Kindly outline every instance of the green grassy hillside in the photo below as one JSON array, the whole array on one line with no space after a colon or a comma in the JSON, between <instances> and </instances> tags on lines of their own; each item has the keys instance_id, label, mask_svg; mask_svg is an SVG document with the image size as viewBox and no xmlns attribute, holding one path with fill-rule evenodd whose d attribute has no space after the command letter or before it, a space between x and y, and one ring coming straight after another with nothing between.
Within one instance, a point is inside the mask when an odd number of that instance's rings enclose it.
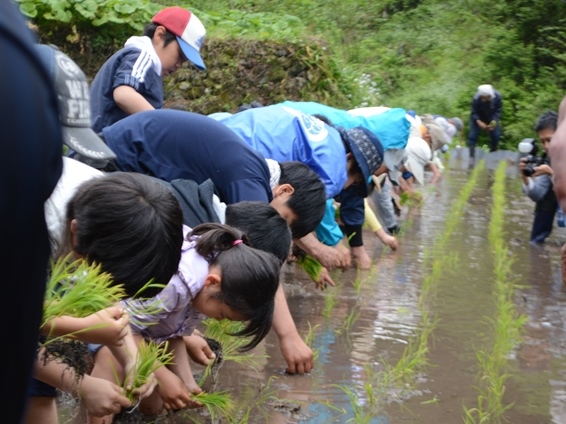
<instances>
[{"instance_id":1,"label":"green grassy hillside","mask_svg":"<svg viewBox=\"0 0 566 424\"><path fill-rule=\"evenodd\" d=\"M168 91L173 101L189 101L197 111L230 110L239 102L252 100L255 96L267 103L278 101L285 97L319 101L345 108L367 105L399 106L419 112L456 116L468 121L470 100L477 86L484 83L491 83L502 93L504 102L502 147L514 148L521 138L532 135L532 126L537 116L548 109L556 109L566 89L566 2L559 0L501 0L497 3L484 0L268 0L197 0L179 5L192 9L207 26L206 60L211 66L206 74L185 73L185 82L177 76ZM180 4L171 0L152 2L148 0L19 0L23 11L37 23L44 40L64 39L68 50L87 56L90 52L100 53L102 59L121 45L127 34L137 34L156 10L165 5ZM284 57L295 58L296 64L277 66L271 71L265 70L276 61L280 44L288 44ZM267 90L254 92L253 79ZM188 81L191 92L178 88ZM242 71L242 64L257 64ZM248 87L246 92L236 90L241 85ZM240 78L248 79L245 84L237 84ZM226 65L230 70L230 78L226 78Z\"/></svg>"}]
</instances>

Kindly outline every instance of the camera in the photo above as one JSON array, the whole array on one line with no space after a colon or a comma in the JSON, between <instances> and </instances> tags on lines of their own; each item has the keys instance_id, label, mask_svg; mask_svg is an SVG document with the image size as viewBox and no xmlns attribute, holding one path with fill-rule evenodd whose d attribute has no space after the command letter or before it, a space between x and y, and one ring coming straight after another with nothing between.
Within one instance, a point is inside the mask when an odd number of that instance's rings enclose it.
<instances>
[{"instance_id":1,"label":"camera","mask_svg":"<svg viewBox=\"0 0 566 424\"><path fill-rule=\"evenodd\" d=\"M534 168L543 164L549 164L548 160L545 158L537 156L529 155L528 154L525 158L525 167L522 171L524 175L528 177L532 175L535 171Z\"/></svg>"},{"instance_id":2,"label":"camera","mask_svg":"<svg viewBox=\"0 0 566 424\"><path fill-rule=\"evenodd\" d=\"M529 177L535 172L534 168L543 164L549 164L548 158L544 157L537 156L538 150L538 146L535 139L531 138L527 138L522 140L519 144L519 152L528 154L524 157L525 167L523 170L523 175Z\"/></svg>"}]
</instances>

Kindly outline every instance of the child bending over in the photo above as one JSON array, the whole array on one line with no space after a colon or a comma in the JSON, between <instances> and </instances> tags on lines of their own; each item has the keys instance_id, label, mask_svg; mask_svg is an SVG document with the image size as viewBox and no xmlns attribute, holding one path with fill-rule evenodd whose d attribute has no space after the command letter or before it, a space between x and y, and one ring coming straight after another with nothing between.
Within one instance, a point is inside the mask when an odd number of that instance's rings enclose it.
<instances>
[{"instance_id":1,"label":"child bending over","mask_svg":"<svg viewBox=\"0 0 566 424\"><path fill-rule=\"evenodd\" d=\"M158 389L140 404L140 410L147 414L156 415L164 408L173 410L201 405L191 399L191 395L202 391L195 381L190 368L189 359L183 336L191 335L196 326L206 317L248 322L244 328L234 336L251 336L251 340L242 348L245 352L256 346L269 332L272 322L275 295L279 286L280 261L272 254L249 247L246 236L239 230L220 224L202 224L191 230L185 226L186 237L183 247L178 272L158 295L148 300L127 300L122 303L132 316L131 325L134 333L140 339L151 340L159 343L168 341L168 348L174 352L173 365L160 367L155 373L158 383ZM104 346L96 355L92 375L114 381L113 367L119 366ZM162 303L157 313L144 315L135 313L148 304L154 306L156 301ZM111 422L111 418L99 419L92 417L90 423Z\"/></svg>"},{"instance_id":2,"label":"child bending over","mask_svg":"<svg viewBox=\"0 0 566 424\"><path fill-rule=\"evenodd\" d=\"M83 258L90 262L100 264L101 270L113 276L113 283L123 285L127 297L135 296L151 279L156 284L165 285L177 270L183 238L182 229L182 211L176 199L169 189L145 175L129 173L116 173L94 178L80 185L66 206L66 219L62 236L53 233L52 239L59 242L57 257L65 258L70 252L73 259ZM50 356L46 362L39 351L35 375L30 390L30 399L25 424L37 423L48 424L57 423L56 396L55 387L80 395L91 415L104 415L117 412L131 404L119 386L88 375L78 376L75 370ZM43 326L42 333L54 337L66 335L84 342L99 343L109 347L125 369L132 368L138 348L130 331L129 318L122 306L116 305L84 318L66 316L54 318ZM148 288L142 292L141 296L154 296L161 288ZM139 395L149 394L154 387L151 383L138 391ZM63 178L72 178L70 174L63 173ZM65 187L65 181L60 180L58 184Z\"/></svg>"}]
</instances>

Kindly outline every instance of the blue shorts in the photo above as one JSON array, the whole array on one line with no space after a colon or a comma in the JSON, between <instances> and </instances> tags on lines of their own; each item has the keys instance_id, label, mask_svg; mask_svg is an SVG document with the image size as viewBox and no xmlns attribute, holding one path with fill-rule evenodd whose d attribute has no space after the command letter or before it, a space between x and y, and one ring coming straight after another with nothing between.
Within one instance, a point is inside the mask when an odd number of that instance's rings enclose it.
<instances>
[{"instance_id":1,"label":"blue shorts","mask_svg":"<svg viewBox=\"0 0 566 424\"><path fill-rule=\"evenodd\" d=\"M88 352L93 359L97 353L102 347L103 345L101 344L87 343L87 346Z\"/></svg>"},{"instance_id":2,"label":"blue shorts","mask_svg":"<svg viewBox=\"0 0 566 424\"><path fill-rule=\"evenodd\" d=\"M404 171L402 174L403 179L407 180L411 178L413 175L412 173L408 171Z\"/></svg>"},{"instance_id":3,"label":"blue shorts","mask_svg":"<svg viewBox=\"0 0 566 424\"><path fill-rule=\"evenodd\" d=\"M56 397L57 393L56 392L56 388L33 377L31 377L28 386L28 397ZM39 340L41 342L45 342L45 337L40 335ZM37 357L37 351L36 353L36 359Z\"/></svg>"},{"instance_id":4,"label":"blue shorts","mask_svg":"<svg viewBox=\"0 0 566 424\"><path fill-rule=\"evenodd\" d=\"M28 397L56 397L57 395L56 388L37 379L32 377L28 385Z\"/></svg>"}]
</instances>

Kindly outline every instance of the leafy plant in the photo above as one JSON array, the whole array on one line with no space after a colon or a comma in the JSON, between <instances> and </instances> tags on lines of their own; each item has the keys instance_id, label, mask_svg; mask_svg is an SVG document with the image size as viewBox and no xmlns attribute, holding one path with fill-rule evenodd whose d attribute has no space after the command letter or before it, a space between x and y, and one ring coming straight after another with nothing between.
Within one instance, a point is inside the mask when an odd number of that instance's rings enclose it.
<instances>
[{"instance_id":1,"label":"leafy plant","mask_svg":"<svg viewBox=\"0 0 566 424\"><path fill-rule=\"evenodd\" d=\"M323 266L320 262L311 256L305 253L304 255L298 257L297 262L300 268L304 270L311 279L316 282L320 280L320 274L322 271Z\"/></svg>"},{"instance_id":2,"label":"leafy plant","mask_svg":"<svg viewBox=\"0 0 566 424\"><path fill-rule=\"evenodd\" d=\"M313 348L316 337L318 328L320 327L320 323L313 326L311 324L309 320L308 323L308 331L306 335L304 337L304 341L306 345L310 347L313 351L313 360L316 361L319 356L320 352L320 348Z\"/></svg>"},{"instance_id":3,"label":"leafy plant","mask_svg":"<svg viewBox=\"0 0 566 424\"><path fill-rule=\"evenodd\" d=\"M237 352L240 347L246 344L246 339L241 337L236 337L229 335L239 331L244 328L244 323L238 321L224 320L219 320L208 318L203 321L203 324L206 328L203 336L219 341L222 346L224 354L229 356Z\"/></svg>"},{"instance_id":4,"label":"leafy plant","mask_svg":"<svg viewBox=\"0 0 566 424\"><path fill-rule=\"evenodd\" d=\"M506 371L506 365L509 355L518 343L522 340L521 331L527 320L525 316L517 312L514 301L515 283L509 279L513 258L509 256L508 247L504 241L506 163L502 160L496 170L492 191L493 200L489 230L489 240L494 254L494 280L493 297L497 315L486 320L491 330L493 342L490 348L477 350L476 355L478 365L477 406L470 408L464 408L464 420L465 424L489 422L502 422L505 414L513 405L504 403L505 383L510 376Z\"/></svg>"},{"instance_id":5,"label":"leafy plant","mask_svg":"<svg viewBox=\"0 0 566 424\"><path fill-rule=\"evenodd\" d=\"M25 15L39 23L47 21L55 21L59 23L90 25L97 27L110 23L127 25L136 30L140 30L151 21L152 16L159 10L159 6L148 0L26 0L16 0L20 5L20 10Z\"/></svg>"},{"instance_id":6,"label":"leafy plant","mask_svg":"<svg viewBox=\"0 0 566 424\"><path fill-rule=\"evenodd\" d=\"M240 352L240 348L248 342L246 338L242 337L237 337L229 335L241 330L245 324L243 322L227 320L217 320L209 318L202 321L206 328L204 332L205 337L218 341L222 347L223 357L225 361L231 361L241 363L247 363L253 366L254 361L263 356L248 352L244 353Z\"/></svg>"},{"instance_id":7,"label":"leafy plant","mask_svg":"<svg viewBox=\"0 0 566 424\"><path fill-rule=\"evenodd\" d=\"M218 392L203 392L193 395L192 398L197 401L202 403L207 409L213 422L218 418L224 417L226 418L230 417L234 409L234 403L231 394L220 391Z\"/></svg>"},{"instance_id":8,"label":"leafy plant","mask_svg":"<svg viewBox=\"0 0 566 424\"><path fill-rule=\"evenodd\" d=\"M324 308L322 313L323 317L328 318L330 318L334 309L338 302L338 288L334 288L336 289L330 291L326 291L325 296L324 294L325 302Z\"/></svg>"},{"instance_id":9,"label":"leafy plant","mask_svg":"<svg viewBox=\"0 0 566 424\"><path fill-rule=\"evenodd\" d=\"M62 316L85 317L118 303L125 295L122 285L114 285L110 274L102 272L100 265L90 264L82 259L71 261L71 255L52 262L50 276L46 287L42 325L54 318Z\"/></svg>"},{"instance_id":10,"label":"leafy plant","mask_svg":"<svg viewBox=\"0 0 566 424\"><path fill-rule=\"evenodd\" d=\"M167 349L168 343L158 344L152 341L138 344L138 353L135 359L135 365L131 372L133 373L133 378L128 374L124 380L124 384L127 384L132 381L131 387L127 388L126 394L133 402L133 391L147 382L152 373L162 366L172 363L174 356L174 352Z\"/></svg>"}]
</instances>

